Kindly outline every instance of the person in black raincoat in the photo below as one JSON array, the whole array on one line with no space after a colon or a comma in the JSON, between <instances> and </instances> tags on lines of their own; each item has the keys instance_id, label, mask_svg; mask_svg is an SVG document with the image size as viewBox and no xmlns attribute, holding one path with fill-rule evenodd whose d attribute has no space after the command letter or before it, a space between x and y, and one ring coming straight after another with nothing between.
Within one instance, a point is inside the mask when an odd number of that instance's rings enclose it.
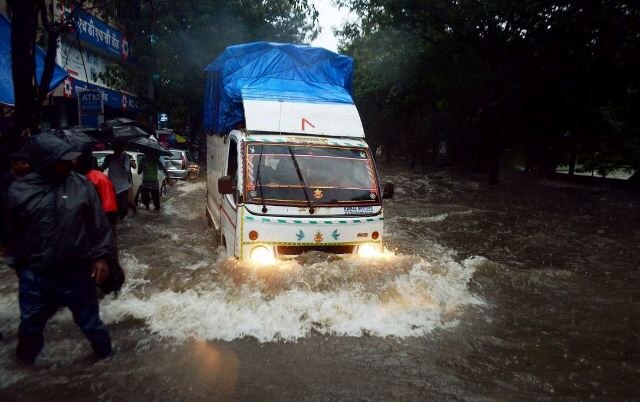
<instances>
[{"instance_id":1,"label":"person in black raincoat","mask_svg":"<svg viewBox=\"0 0 640 402\"><path fill-rule=\"evenodd\" d=\"M99 309L96 294L96 284L103 282L108 274L107 261L117 257L117 252L114 233L102 208L94 186L83 176L73 172L71 160L79 155L70 145L50 134L41 134L31 138L26 147L31 159L34 171L12 185L9 191L7 203L10 211L12 265L17 271L19 278L19 293L20 321L17 354L20 359L29 364L33 364L43 345L43 331L47 321L62 305L71 309L74 320L84 333L99 358L109 357L112 353L110 336L99 316Z\"/></svg>"},{"instance_id":2,"label":"person in black raincoat","mask_svg":"<svg viewBox=\"0 0 640 402\"><path fill-rule=\"evenodd\" d=\"M8 219L8 209L6 203L9 188L13 182L20 179L29 173L30 169L30 158L25 152L16 152L9 156L11 166L10 170L1 175L0 176L0 211L1 215L0 224L0 257L4 256L4 249L11 235L8 231L7 223Z\"/></svg>"}]
</instances>

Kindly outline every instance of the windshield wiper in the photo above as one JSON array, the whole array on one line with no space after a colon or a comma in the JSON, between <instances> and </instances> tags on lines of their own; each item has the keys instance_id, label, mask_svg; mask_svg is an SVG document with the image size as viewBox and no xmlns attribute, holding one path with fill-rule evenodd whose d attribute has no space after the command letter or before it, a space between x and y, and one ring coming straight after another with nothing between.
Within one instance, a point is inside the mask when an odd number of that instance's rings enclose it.
<instances>
[{"instance_id":1,"label":"windshield wiper","mask_svg":"<svg viewBox=\"0 0 640 402\"><path fill-rule=\"evenodd\" d=\"M312 214L316 211L315 210L310 200L307 192L307 188L301 171L299 165L290 145L288 148L298 176L301 185L302 185L306 201L307 201L309 208L309 213Z\"/></svg>"},{"instance_id":2,"label":"windshield wiper","mask_svg":"<svg viewBox=\"0 0 640 402\"><path fill-rule=\"evenodd\" d=\"M264 198L263 193L263 189L261 177L260 173L262 157L263 157L264 146L262 145L261 145L259 158L258 165L256 172L256 182L259 187L259 194L261 199L262 205L262 213L267 213L267 209Z\"/></svg>"}]
</instances>

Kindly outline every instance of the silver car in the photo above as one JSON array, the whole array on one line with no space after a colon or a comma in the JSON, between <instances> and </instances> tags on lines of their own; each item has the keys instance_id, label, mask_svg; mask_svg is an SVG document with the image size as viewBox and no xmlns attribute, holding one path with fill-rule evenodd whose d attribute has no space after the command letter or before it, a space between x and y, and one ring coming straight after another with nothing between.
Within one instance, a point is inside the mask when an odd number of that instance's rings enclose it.
<instances>
[{"instance_id":1,"label":"silver car","mask_svg":"<svg viewBox=\"0 0 640 402\"><path fill-rule=\"evenodd\" d=\"M164 165L171 179L188 179L196 177L199 175L199 166L193 159L189 151L174 149L170 149L172 156L164 156Z\"/></svg>"}]
</instances>

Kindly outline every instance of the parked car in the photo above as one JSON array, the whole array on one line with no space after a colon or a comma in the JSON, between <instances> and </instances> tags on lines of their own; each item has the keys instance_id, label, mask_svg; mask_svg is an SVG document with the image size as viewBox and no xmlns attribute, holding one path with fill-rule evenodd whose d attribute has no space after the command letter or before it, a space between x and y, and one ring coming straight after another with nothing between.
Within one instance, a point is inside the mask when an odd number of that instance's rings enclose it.
<instances>
[{"instance_id":1,"label":"parked car","mask_svg":"<svg viewBox=\"0 0 640 402\"><path fill-rule=\"evenodd\" d=\"M192 157L188 150L170 149L172 156L164 156L164 162L170 177L174 179L193 179L198 177L200 172L200 167Z\"/></svg>"},{"instance_id":2,"label":"parked car","mask_svg":"<svg viewBox=\"0 0 640 402\"><path fill-rule=\"evenodd\" d=\"M130 151L124 151L131 156L136 163L137 168L131 168L132 178L132 190L129 194L129 202L132 207L133 205L135 196L137 193L142 183L142 173L139 173L144 156L144 154L140 152ZM95 160L98 166L102 165L107 155L113 154L113 150L106 150L104 151L94 151L93 154ZM162 170L159 170L158 179L162 194L165 195L166 180L166 176ZM108 175L108 168L103 172Z\"/></svg>"}]
</instances>

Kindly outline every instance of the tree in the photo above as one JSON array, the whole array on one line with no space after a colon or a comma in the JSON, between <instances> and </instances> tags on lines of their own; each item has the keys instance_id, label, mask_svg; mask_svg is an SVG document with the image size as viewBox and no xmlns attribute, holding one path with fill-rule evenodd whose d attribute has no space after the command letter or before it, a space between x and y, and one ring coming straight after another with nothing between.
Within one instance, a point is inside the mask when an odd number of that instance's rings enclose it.
<instances>
[{"instance_id":1,"label":"tree","mask_svg":"<svg viewBox=\"0 0 640 402\"><path fill-rule=\"evenodd\" d=\"M317 10L306 1L278 0L266 2L258 0L225 1L221 0L205 1L178 0L174 1L123 2L118 10L118 18L123 24L133 46L132 52L137 68L131 72L113 65L102 78L108 80L111 85L130 88L139 93L143 93L149 77L153 77L154 91L154 110L170 113L174 127L197 126L200 122L203 102L204 80L204 68L229 45L252 41L308 42L317 35Z\"/></svg>"},{"instance_id":2,"label":"tree","mask_svg":"<svg viewBox=\"0 0 640 402\"><path fill-rule=\"evenodd\" d=\"M49 12L44 0L9 0L7 4L13 21L11 44L12 69L15 98L14 123L15 131L8 133L9 149L16 149L20 147L24 138L23 134L28 130L32 132L38 132L41 118L41 107L49 92L49 87L53 74L59 37L64 30L68 29L69 19L59 22L53 22L53 17ZM35 48L40 25L43 29L43 39L46 44L46 49L43 72L38 86L36 78Z\"/></svg>"},{"instance_id":3,"label":"tree","mask_svg":"<svg viewBox=\"0 0 640 402\"><path fill-rule=\"evenodd\" d=\"M502 155L506 149L522 154L529 171L553 172L557 164L577 159L584 161L588 153L600 155L596 162L602 171L631 163L632 152L626 152L638 142L633 118L623 105L638 104L640 27L640 6L634 2L606 0L587 2L572 0L550 2L531 0L458 0L340 0L337 4L349 8L360 17L360 22L345 26L341 33L343 50L355 56L357 66L355 84L357 102L369 102L382 96L385 100L375 102L385 110L372 117L391 116L391 125L398 128L395 143L406 143L426 156L437 138L447 138L455 162L468 163L488 170L491 184L497 182ZM414 120L414 129L407 129L407 119Z\"/></svg>"}]
</instances>

